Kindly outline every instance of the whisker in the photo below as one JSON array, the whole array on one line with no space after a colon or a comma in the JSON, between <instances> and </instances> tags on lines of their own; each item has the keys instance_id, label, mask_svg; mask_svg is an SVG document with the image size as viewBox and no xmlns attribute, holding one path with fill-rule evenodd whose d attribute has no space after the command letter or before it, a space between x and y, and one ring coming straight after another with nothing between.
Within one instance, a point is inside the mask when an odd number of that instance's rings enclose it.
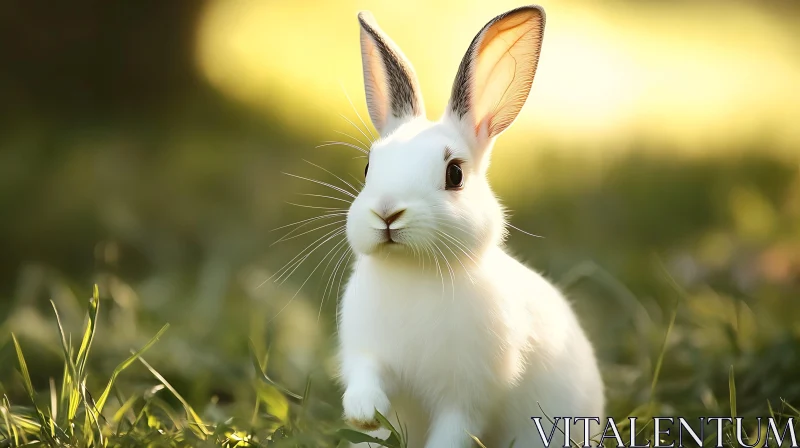
<instances>
[{"instance_id":1,"label":"whisker","mask_svg":"<svg viewBox=\"0 0 800 448\"><path fill-rule=\"evenodd\" d=\"M324 276L328 268L335 258L341 253L341 255L336 263L332 272L323 290L322 298L320 302L318 313L317 321L319 321L321 316L327 294L328 289L328 285L331 283L331 279L333 279L338 269L339 264L346 254L347 248L347 244L344 244L336 250L333 255L329 260L324 269L322 275ZM346 239L344 239L338 243L337 242L337 246L343 243L346 243Z\"/></svg>"},{"instance_id":2,"label":"whisker","mask_svg":"<svg viewBox=\"0 0 800 448\"><path fill-rule=\"evenodd\" d=\"M370 141L374 141L364 133L364 131L343 114L338 114L354 127L363 135ZM371 135L372 133L367 126L367 130ZM359 114L359 119L361 119L360 116Z\"/></svg>"},{"instance_id":3,"label":"whisker","mask_svg":"<svg viewBox=\"0 0 800 448\"><path fill-rule=\"evenodd\" d=\"M329 296L329 291L333 289L333 284L335 284L334 276L338 273L338 267L341 261L346 255L346 251L342 251L343 246L336 251L329 261L329 264L336 260L336 263L333 263L333 269L325 282L319 306L317 319L319 321L323 307L327 297ZM326 268L322 275L325 276L328 267L326 264Z\"/></svg>"},{"instance_id":4,"label":"whisker","mask_svg":"<svg viewBox=\"0 0 800 448\"><path fill-rule=\"evenodd\" d=\"M332 288L332 280L336 272L337 272L339 263L344 255L344 251L341 257L334 265L331 275L328 279L325 284L325 288L323 290L322 299L323 303L328 294L329 288ZM348 246L344 245L345 249L347 250ZM346 238L342 240L346 242ZM338 250L337 253L338 255Z\"/></svg>"},{"instance_id":5,"label":"whisker","mask_svg":"<svg viewBox=\"0 0 800 448\"><path fill-rule=\"evenodd\" d=\"M350 97L347 92L344 88L343 84L340 83L340 88L341 86L343 92L349 103L366 130L374 137L371 139L365 135L366 138L372 142L378 139L373 133L371 129L365 122L354 105ZM360 132L361 129L353 124Z\"/></svg>"},{"instance_id":6,"label":"whisker","mask_svg":"<svg viewBox=\"0 0 800 448\"><path fill-rule=\"evenodd\" d=\"M419 254L420 258L421 268L424 272L425 268L425 258L428 254L422 250L422 248L417 243L417 247Z\"/></svg>"},{"instance_id":7,"label":"whisker","mask_svg":"<svg viewBox=\"0 0 800 448\"><path fill-rule=\"evenodd\" d=\"M459 232L464 234L471 235L473 231L461 224L452 222L444 219L435 217L430 217L436 225L440 225Z\"/></svg>"},{"instance_id":8,"label":"whisker","mask_svg":"<svg viewBox=\"0 0 800 448\"><path fill-rule=\"evenodd\" d=\"M328 223L318 226L313 229L297 234L287 238L287 236L298 229L294 229L289 233L271 244L270 247L280 242L290 240L319 230L333 225L344 223L347 220L340 220Z\"/></svg>"},{"instance_id":9,"label":"whisker","mask_svg":"<svg viewBox=\"0 0 800 448\"><path fill-rule=\"evenodd\" d=\"M319 165L313 163L307 160L303 159L305 162L311 164L311 165L321 169L337 178L338 179L351 188L356 195L360 192L348 182L343 179L337 175L325 168Z\"/></svg>"},{"instance_id":10,"label":"whisker","mask_svg":"<svg viewBox=\"0 0 800 448\"><path fill-rule=\"evenodd\" d=\"M350 177L354 179L354 181L361 185L362 189L365 186L365 182L360 180L351 174L349 174Z\"/></svg>"},{"instance_id":11,"label":"whisker","mask_svg":"<svg viewBox=\"0 0 800 448\"><path fill-rule=\"evenodd\" d=\"M351 193L341 188L325 182L313 179L311 179L296 175L289 173L283 172L283 174L311 182L316 183L320 185L326 186L340 192L345 194L355 199L356 197Z\"/></svg>"},{"instance_id":12,"label":"whisker","mask_svg":"<svg viewBox=\"0 0 800 448\"><path fill-rule=\"evenodd\" d=\"M312 221L332 217L339 215L339 213L334 213L326 213L322 215L309 218L299 221L281 226L273 229L268 232L276 231L284 228Z\"/></svg>"},{"instance_id":13,"label":"whisker","mask_svg":"<svg viewBox=\"0 0 800 448\"><path fill-rule=\"evenodd\" d=\"M455 230L463 233L469 235L472 233L472 230L459 223L455 223L449 220L440 218L435 216L431 217L431 218L437 225L441 225L453 230ZM438 230L441 230L435 227L429 227Z\"/></svg>"},{"instance_id":14,"label":"whisker","mask_svg":"<svg viewBox=\"0 0 800 448\"><path fill-rule=\"evenodd\" d=\"M544 238L543 236L530 233L519 228L507 222L506 224L507 226L520 232L527 235L538 238Z\"/></svg>"},{"instance_id":15,"label":"whisker","mask_svg":"<svg viewBox=\"0 0 800 448\"><path fill-rule=\"evenodd\" d=\"M470 233L472 229L465 228L463 224L458 223L454 223L449 220L433 216L432 218L436 223L442 224L454 229L459 230L465 233Z\"/></svg>"},{"instance_id":16,"label":"whisker","mask_svg":"<svg viewBox=\"0 0 800 448\"><path fill-rule=\"evenodd\" d=\"M336 295L334 297L338 304L339 295L341 292L341 285L342 281L347 269L347 265L349 261L353 254L353 252L349 250L349 245L346 251L348 257L344 260L344 253L342 256L336 266L335 266L333 274L331 278L334 282L331 282L331 288L329 294ZM341 270L335 292L333 288L334 283L336 274L341 268ZM325 298L323 295L323 301Z\"/></svg>"},{"instance_id":17,"label":"whisker","mask_svg":"<svg viewBox=\"0 0 800 448\"><path fill-rule=\"evenodd\" d=\"M299 267L305 260L309 257L320 247L332 239L345 233L343 229L339 229L338 231L327 238L321 243L313 250L309 252L304 256L302 260L300 260L288 274L281 279L279 285L284 283Z\"/></svg>"},{"instance_id":18,"label":"whisker","mask_svg":"<svg viewBox=\"0 0 800 448\"><path fill-rule=\"evenodd\" d=\"M279 276L274 279L274 282L278 284L284 283L281 280L285 274L291 275L294 271L296 269L317 249L329 241L333 237L337 236L339 233L333 231L325 236L328 238L321 242L310 251L306 253L295 261L289 263L283 268L278 272L282 271Z\"/></svg>"},{"instance_id":19,"label":"whisker","mask_svg":"<svg viewBox=\"0 0 800 448\"><path fill-rule=\"evenodd\" d=\"M425 254L431 265L432 266L434 266L434 262L433 255L430 249L430 245L426 243L427 244L421 245L424 250Z\"/></svg>"},{"instance_id":20,"label":"whisker","mask_svg":"<svg viewBox=\"0 0 800 448\"><path fill-rule=\"evenodd\" d=\"M472 250L468 248L464 242L456 237L446 232L445 230L431 227L431 229L435 230L435 231L443 234L449 238L453 241L461 245L464 249L469 251L473 256L478 257Z\"/></svg>"},{"instance_id":21,"label":"whisker","mask_svg":"<svg viewBox=\"0 0 800 448\"><path fill-rule=\"evenodd\" d=\"M334 132L335 132L350 138L354 140L360 144L362 149L363 149L368 152L368 149L369 145L368 145L358 138L353 136L349 134L338 130L334 130Z\"/></svg>"},{"instance_id":22,"label":"whisker","mask_svg":"<svg viewBox=\"0 0 800 448\"><path fill-rule=\"evenodd\" d=\"M341 294L341 287L342 281L347 269L347 266L350 260L353 255L353 251L349 251L349 255L348 255L347 259L345 259L339 279L339 280L337 288L337 294ZM338 303L338 299L337 297L337 301Z\"/></svg>"},{"instance_id":23,"label":"whisker","mask_svg":"<svg viewBox=\"0 0 800 448\"><path fill-rule=\"evenodd\" d=\"M328 271L328 269L335 258L335 257L339 252L340 249L341 251L341 247L334 253L334 257L330 258L328 262L323 270L321 274L324 278L325 275ZM327 290L327 284L328 282L326 280L326 285L324 289L323 290L323 294L322 296L324 301L325 293ZM336 245L338 247L342 242L346 241L346 238L341 239Z\"/></svg>"},{"instance_id":24,"label":"whisker","mask_svg":"<svg viewBox=\"0 0 800 448\"><path fill-rule=\"evenodd\" d=\"M435 263L442 285L442 297L443 299L445 289L443 273L439 262L438 257L431 249L431 243L428 241L426 244L427 249L432 258Z\"/></svg>"},{"instance_id":25,"label":"whisker","mask_svg":"<svg viewBox=\"0 0 800 448\"><path fill-rule=\"evenodd\" d=\"M303 223L292 229L282 236L277 240L271 243L269 247L271 247L279 242L294 238L288 238L289 236L315 222L323 218L327 218L329 216L325 216L321 217L317 217L320 219L314 219L307 222ZM302 233L304 234L309 233L325 226L321 226L308 232ZM343 215L335 215L335 214L331 217L337 217L341 218ZM346 221L341 219L335 222L342 222Z\"/></svg>"},{"instance_id":26,"label":"whisker","mask_svg":"<svg viewBox=\"0 0 800 448\"><path fill-rule=\"evenodd\" d=\"M477 265L477 263L473 257L466 252L468 252L477 257L477 255L473 253L470 249L464 246L463 243L456 238L442 231L437 229L436 232L447 238L458 246L457 249L461 250L473 263Z\"/></svg>"},{"instance_id":27,"label":"whisker","mask_svg":"<svg viewBox=\"0 0 800 448\"><path fill-rule=\"evenodd\" d=\"M336 232L338 229L334 229L319 238L311 243L302 250L271 276L256 287L259 288L280 274L286 268L291 266L295 260L302 256L304 253L318 242L322 240L329 235Z\"/></svg>"},{"instance_id":28,"label":"whisker","mask_svg":"<svg viewBox=\"0 0 800 448\"><path fill-rule=\"evenodd\" d=\"M454 258L461 266L464 270L465 273L473 285L475 282L469 271L463 263L460 258L452 249L452 248L443 241L442 242L446 248L453 254ZM457 247L456 248L458 249L471 260L473 259L465 252ZM445 237L449 235L443 234Z\"/></svg>"},{"instance_id":29,"label":"whisker","mask_svg":"<svg viewBox=\"0 0 800 448\"><path fill-rule=\"evenodd\" d=\"M519 228L508 222L506 222L505 225L520 232L527 235L538 238L545 238L543 236L531 233ZM434 209L446 209L446 207L438 205L435 205L431 207ZM435 213L435 215L440 216L448 216L451 214L447 213Z\"/></svg>"},{"instance_id":30,"label":"whisker","mask_svg":"<svg viewBox=\"0 0 800 448\"><path fill-rule=\"evenodd\" d=\"M418 266L420 265L418 249L417 251L417 246L413 241L408 243L409 247L411 248L413 257L418 260Z\"/></svg>"},{"instance_id":31,"label":"whisker","mask_svg":"<svg viewBox=\"0 0 800 448\"><path fill-rule=\"evenodd\" d=\"M320 148L330 146L336 146L336 145L348 147L355 149L365 154L369 152L356 145L350 143L337 141L325 141L324 143L319 145L315 146L315 148Z\"/></svg>"},{"instance_id":32,"label":"whisker","mask_svg":"<svg viewBox=\"0 0 800 448\"><path fill-rule=\"evenodd\" d=\"M451 265L442 251L438 244L436 244L436 241L432 241L434 246L442 256L442 258L448 269L450 275L451 281L451 291L453 299L455 301L455 275ZM441 240L437 238L439 242L443 242Z\"/></svg>"},{"instance_id":33,"label":"whisker","mask_svg":"<svg viewBox=\"0 0 800 448\"><path fill-rule=\"evenodd\" d=\"M268 321L267 324L271 323L275 319L288 307L297 296L305 285L313 275L314 273L330 254L333 250L333 247L315 267L305 280L300 286L297 291L289 300L279 312ZM334 248L337 246L335 244Z\"/></svg>"},{"instance_id":34,"label":"whisker","mask_svg":"<svg viewBox=\"0 0 800 448\"><path fill-rule=\"evenodd\" d=\"M348 200L336 197L323 195L316 194L300 193L296 193L299 195L306 196L323 198L335 200L347 203L347 204L351 204L353 202ZM345 209L340 209L343 210L347 210Z\"/></svg>"},{"instance_id":35,"label":"whisker","mask_svg":"<svg viewBox=\"0 0 800 448\"><path fill-rule=\"evenodd\" d=\"M301 204L285 201L286 204L305 208L319 209L328 210L345 210L341 208L331 207L313 206L309 205Z\"/></svg>"}]
</instances>

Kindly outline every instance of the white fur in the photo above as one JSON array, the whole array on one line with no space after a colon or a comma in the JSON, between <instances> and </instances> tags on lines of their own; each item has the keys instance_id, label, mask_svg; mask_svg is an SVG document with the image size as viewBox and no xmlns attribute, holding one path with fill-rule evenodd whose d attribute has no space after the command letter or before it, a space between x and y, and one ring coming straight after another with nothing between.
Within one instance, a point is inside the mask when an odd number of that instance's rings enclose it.
<instances>
[{"instance_id":1,"label":"white fur","mask_svg":"<svg viewBox=\"0 0 800 448\"><path fill-rule=\"evenodd\" d=\"M507 254L502 245L505 225L502 208L492 192L485 175L494 138L470 122L489 122L492 117L456 117L447 112L439 122L431 122L420 116L409 117L372 145L365 187L351 205L347 220L347 238L357 258L340 305L339 326L341 377L345 388L343 403L345 418L357 427L366 428L376 424L375 411L398 418L409 429L409 448L471 447L470 433L480 438L488 447L508 447L514 439L518 448L541 446L541 441L531 417L545 414L550 417L604 417L603 385L592 348L568 302L551 283ZM463 160L464 186L459 191L445 189L445 174L449 160ZM403 214L388 227L381 218L403 209ZM582 440L582 427L572 427L573 439ZM387 232L396 243L387 245ZM445 161L446 147L453 155ZM547 435L551 426L542 424Z\"/></svg>"}]
</instances>

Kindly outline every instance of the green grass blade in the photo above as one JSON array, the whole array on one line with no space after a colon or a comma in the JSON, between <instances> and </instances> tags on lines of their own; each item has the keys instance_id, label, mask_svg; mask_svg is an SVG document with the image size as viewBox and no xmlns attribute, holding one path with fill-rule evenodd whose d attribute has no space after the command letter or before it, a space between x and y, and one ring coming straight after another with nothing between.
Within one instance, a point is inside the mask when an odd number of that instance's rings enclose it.
<instances>
[{"instance_id":1,"label":"green grass blade","mask_svg":"<svg viewBox=\"0 0 800 448\"><path fill-rule=\"evenodd\" d=\"M151 397L150 399L145 398L145 401L142 407L136 415L134 420L131 425L128 431L128 434L135 429L144 418L150 406Z\"/></svg>"},{"instance_id":2,"label":"green grass blade","mask_svg":"<svg viewBox=\"0 0 800 448\"><path fill-rule=\"evenodd\" d=\"M250 348L251 361L259 378L280 391L290 399L296 403L301 404L303 403L303 397L292 392L270 378L266 373L262 367L262 365L257 356L253 342L249 340Z\"/></svg>"},{"instance_id":3,"label":"green grass blade","mask_svg":"<svg viewBox=\"0 0 800 448\"><path fill-rule=\"evenodd\" d=\"M287 422L289 418L289 402L284 394L275 387L263 382L257 382L255 386L257 398L263 403L267 412L273 417L283 424Z\"/></svg>"},{"instance_id":4,"label":"green grass blade","mask_svg":"<svg viewBox=\"0 0 800 448\"><path fill-rule=\"evenodd\" d=\"M348 428L342 428L337 431L337 435L348 442L355 443L362 443L377 444L377 445L389 448L397 448L397 446L386 441Z\"/></svg>"},{"instance_id":5,"label":"green grass blade","mask_svg":"<svg viewBox=\"0 0 800 448\"><path fill-rule=\"evenodd\" d=\"M405 444L403 436L386 417L376 410L375 414L377 419L383 428L390 430L390 436L387 440L387 442L396 443L399 447Z\"/></svg>"},{"instance_id":6,"label":"green grass blade","mask_svg":"<svg viewBox=\"0 0 800 448\"><path fill-rule=\"evenodd\" d=\"M734 369L733 365L731 365L729 373L729 395L730 401L731 417L735 420L737 417L737 398L735 382ZM742 428L743 435L746 439L749 438L744 428ZM731 437L733 437L732 430L731 428Z\"/></svg>"},{"instance_id":7,"label":"green grass blade","mask_svg":"<svg viewBox=\"0 0 800 448\"><path fill-rule=\"evenodd\" d=\"M12 332L12 339L14 344L25 389L29 396L40 424L39 434L45 439L55 445L55 442L47 431L48 424L44 415L38 407L35 397L35 394L27 365L21 348L15 335Z\"/></svg>"},{"instance_id":8,"label":"green grass blade","mask_svg":"<svg viewBox=\"0 0 800 448\"><path fill-rule=\"evenodd\" d=\"M62 387L59 395L58 410L58 415L60 419L57 422L61 425L68 427L68 417L69 401L71 394L72 387L71 386L71 378L69 374L67 362L65 362L63 371L62 382Z\"/></svg>"},{"instance_id":9,"label":"green grass blade","mask_svg":"<svg viewBox=\"0 0 800 448\"><path fill-rule=\"evenodd\" d=\"M181 403L190 419L194 422L201 433L198 435L204 438L211 434L206 428L205 423L201 420L199 416L189 404L165 378L159 373L141 357L136 358L142 363Z\"/></svg>"},{"instance_id":10,"label":"green grass blade","mask_svg":"<svg viewBox=\"0 0 800 448\"><path fill-rule=\"evenodd\" d=\"M652 411L652 405L655 400L655 391L662 367L667 348L669 337L674 327L676 320L678 309L678 303L676 303L670 318L670 321L666 331L660 352L656 362L650 389L650 402L651 406L650 410Z\"/></svg>"},{"instance_id":11,"label":"green grass blade","mask_svg":"<svg viewBox=\"0 0 800 448\"><path fill-rule=\"evenodd\" d=\"M133 405L139 398L137 395L133 395L123 402L119 409L117 410L112 418L112 422L120 422L124 416L124 415L128 410L132 409Z\"/></svg>"},{"instance_id":12,"label":"green grass blade","mask_svg":"<svg viewBox=\"0 0 800 448\"><path fill-rule=\"evenodd\" d=\"M89 351L93 341L96 330L97 322L97 318L99 310L99 292L98 287L95 283L93 290L93 296L89 299L88 312L88 316L89 320L87 324L79 351L76 360L77 372L80 376L84 374Z\"/></svg>"},{"instance_id":13,"label":"green grass blade","mask_svg":"<svg viewBox=\"0 0 800 448\"><path fill-rule=\"evenodd\" d=\"M0 412L2 413L6 427L7 436L10 441L13 437L14 445L19 445L19 435L17 431L16 425L13 425L12 421L9 417L10 409L11 407L8 399L5 395L3 398L3 404L0 408Z\"/></svg>"},{"instance_id":14,"label":"green grass blade","mask_svg":"<svg viewBox=\"0 0 800 448\"><path fill-rule=\"evenodd\" d=\"M40 423L29 418L25 416L15 415L12 414L10 417L15 425L20 427L23 431L23 437L26 432L33 434L40 432L41 427Z\"/></svg>"},{"instance_id":15,"label":"green grass blade","mask_svg":"<svg viewBox=\"0 0 800 448\"><path fill-rule=\"evenodd\" d=\"M156 343L169 327L169 324L165 324L143 347L134 353L115 368L105 389L100 397L97 401L96 408L98 413L102 412L104 406L112 389L118 375L127 368L141 356L145 352Z\"/></svg>"},{"instance_id":16,"label":"green grass blade","mask_svg":"<svg viewBox=\"0 0 800 448\"><path fill-rule=\"evenodd\" d=\"M25 359L20 346L16 337L12 332L12 338L15 348L17 356L21 374L23 379L23 383L26 391L29 395L32 400L36 397L34 391ZM33 406L36 406L35 401Z\"/></svg>"},{"instance_id":17,"label":"green grass blade","mask_svg":"<svg viewBox=\"0 0 800 448\"><path fill-rule=\"evenodd\" d=\"M182 431L185 427L184 423L181 420L175 413L171 406L163 400L158 397L153 397L150 402L151 407L155 408L160 409L163 413L169 420L175 428ZM161 424L165 423L162 419ZM191 422L188 423L191 425Z\"/></svg>"},{"instance_id":18,"label":"green grass blade","mask_svg":"<svg viewBox=\"0 0 800 448\"><path fill-rule=\"evenodd\" d=\"M72 423L77 413L80 403L83 402L85 411L84 430L85 435L92 434L89 441L93 441L93 435L89 429L93 425L96 427L99 439L102 444L102 431L98 417L95 413L92 405L87 397L88 393L86 389L85 380L83 372L79 372L78 368L72 358L71 341L68 344L63 327L55 303L51 301L58 327L68 372L70 377L70 384L71 388L69 398L69 403L67 417L67 422L68 426L73 427ZM96 326L96 316L97 305L92 306L96 310L93 314L90 309L90 323L87 328L82 345L83 354L76 358L80 361L80 356L84 357L88 354L88 348L93 338L93 329L91 321L94 321Z\"/></svg>"},{"instance_id":19,"label":"green grass blade","mask_svg":"<svg viewBox=\"0 0 800 448\"><path fill-rule=\"evenodd\" d=\"M310 398L311 380L311 376L309 375L307 379L306 386L305 386L302 398L302 403L303 408L305 408Z\"/></svg>"},{"instance_id":20,"label":"green grass blade","mask_svg":"<svg viewBox=\"0 0 800 448\"><path fill-rule=\"evenodd\" d=\"M679 295L672 312L661 349L655 366L650 389L650 397L647 418L653 417L655 401L655 391L663 364L664 359L670 334L674 328L680 303L682 298L687 296L686 292L676 280L675 280L661 260L657 257L656 261L664 274L671 285Z\"/></svg>"},{"instance_id":21,"label":"green grass blade","mask_svg":"<svg viewBox=\"0 0 800 448\"><path fill-rule=\"evenodd\" d=\"M56 388L54 379L52 377L49 379L50 393L50 414L51 426L57 421L58 413L58 404Z\"/></svg>"},{"instance_id":22,"label":"green grass blade","mask_svg":"<svg viewBox=\"0 0 800 448\"><path fill-rule=\"evenodd\" d=\"M796 417L800 417L800 410L793 406L783 398L781 398L781 400L784 406L789 408L790 410L794 412Z\"/></svg>"},{"instance_id":23,"label":"green grass blade","mask_svg":"<svg viewBox=\"0 0 800 448\"><path fill-rule=\"evenodd\" d=\"M730 401L731 417L735 420L737 416L737 402L735 381L734 374L734 369L731 365L729 373L729 391Z\"/></svg>"},{"instance_id":24,"label":"green grass blade","mask_svg":"<svg viewBox=\"0 0 800 448\"><path fill-rule=\"evenodd\" d=\"M70 384L68 406L66 418L67 424L71 423L75 416L81 399L80 386L81 388L81 379L78 375L77 368L72 358L71 342L68 344L58 312L55 303L51 301L58 327L67 369L66 370L70 377Z\"/></svg>"},{"instance_id":25,"label":"green grass blade","mask_svg":"<svg viewBox=\"0 0 800 448\"><path fill-rule=\"evenodd\" d=\"M474 435L468 433L468 434L477 445L481 448L486 448L486 446Z\"/></svg>"}]
</instances>

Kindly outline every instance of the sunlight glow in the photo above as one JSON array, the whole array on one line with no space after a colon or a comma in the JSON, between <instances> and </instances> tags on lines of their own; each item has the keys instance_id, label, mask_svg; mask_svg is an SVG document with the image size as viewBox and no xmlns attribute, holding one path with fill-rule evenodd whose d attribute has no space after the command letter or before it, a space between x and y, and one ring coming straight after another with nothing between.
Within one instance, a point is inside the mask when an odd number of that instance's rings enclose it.
<instances>
[{"instance_id":1,"label":"sunlight glow","mask_svg":"<svg viewBox=\"0 0 800 448\"><path fill-rule=\"evenodd\" d=\"M800 144L800 128L795 124L800 115L800 55L787 26L747 4L705 5L698 3L613 3L544 1L548 16L542 56L528 103L504 138L520 152L529 149L525 142L564 143L577 149L620 148L633 141L652 139L689 151L702 152L767 136L773 146L790 149ZM330 138L332 129L345 129L340 113L356 119L341 87L351 96L360 114L366 118L356 16L359 9L370 9L386 32L400 45L419 75L429 117L437 119L446 104L457 65L474 34L493 16L519 4L511 1L477 2L454 1L360 2L349 0L322 3L249 0L216 0L209 3L198 28L197 51L199 66L212 84L234 99L271 111L288 126L308 133L308 122L319 123L314 131L321 139Z\"/></svg>"}]
</instances>

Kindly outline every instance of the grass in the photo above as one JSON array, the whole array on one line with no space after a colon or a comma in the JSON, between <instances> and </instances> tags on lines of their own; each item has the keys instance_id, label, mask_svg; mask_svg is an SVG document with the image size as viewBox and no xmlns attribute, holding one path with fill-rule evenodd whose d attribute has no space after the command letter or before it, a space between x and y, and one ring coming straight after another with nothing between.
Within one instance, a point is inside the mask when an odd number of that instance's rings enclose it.
<instances>
[{"instance_id":1,"label":"grass","mask_svg":"<svg viewBox=\"0 0 800 448\"><path fill-rule=\"evenodd\" d=\"M23 351L15 335L11 335L22 380L30 402L23 406L13 405L6 396L0 406L3 419L0 425L0 446L23 447L45 446L54 447L215 446L230 448L264 446L317 446L322 443L337 444L342 441L361 442L375 442L390 448L405 447L404 436L393 427L384 416L380 416L382 423L392 431L391 438L381 440L348 428L332 432L326 440L310 439L302 434L302 429L310 423L303 420L311 392L309 380L303 395L293 393L272 380L265 372L267 359L260 359L251 343L251 356L256 379L253 390L255 401L252 420L241 421L231 418L221 422L205 421L169 382L143 358L143 354L168 330L167 323L144 346L137 350L115 368L99 398L95 399L87 387L88 374L86 367L96 334L100 299L97 285L88 303L87 322L77 354L74 349L71 335L65 335L55 304L53 308L62 345L64 361L63 381L59 390L52 382L48 402L39 397L33 386ZM114 386L118 376L136 361L144 365L159 384L127 396ZM158 396L165 389L181 405L177 408ZM103 412L112 392L118 406L114 412Z\"/></svg>"},{"instance_id":2,"label":"grass","mask_svg":"<svg viewBox=\"0 0 800 448\"><path fill-rule=\"evenodd\" d=\"M95 286L86 311L86 324L76 352L72 335L65 333L54 302L53 310L64 362L61 386L57 387L51 378L49 391L40 394L35 390L22 348L15 334L11 335L16 355L19 374L29 399L26 404L12 404L6 395L0 405L0 446L98 447L169 446L218 446L222 447L289 446L295 447L341 446L347 442L368 442L390 448L406 448L404 431L396 429L384 416L379 415L382 425L392 431L389 439L381 440L342 426L340 422L328 422L327 429L314 435L304 434L302 429L319 422L309 421L308 407L312 399L311 380L307 381L303 395L294 393L273 380L266 373L266 357L257 355L256 345L250 342L250 354L253 370L253 414L250 420L228 418L218 422L204 419L167 379L142 357L165 333L170 325L165 324L149 341L116 366L101 393L94 396L87 386L89 373L87 369L101 316L99 289ZM627 417L637 417L640 431L636 438L640 443L647 439L645 432L650 430L652 418L664 410L665 403L658 402L657 387L678 313L677 303L667 325L651 376L649 400L623 418L616 416L618 422L627 421ZM124 394L116 384L118 377L137 361L146 367L156 381L154 386ZM728 378L730 417L738 417L735 369L731 365ZM781 399L780 412L775 413L769 401L765 403L772 416L800 418L800 411ZM618 426L623 440L630 440L631 426L623 424ZM735 433L729 427L726 431L726 446L735 446ZM762 433L746 439L752 443L766 432L764 427ZM484 446L477 437L473 436L476 446ZM715 439L712 433L706 440L710 443ZM177 406L166 398L165 394L177 402ZM107 405L115 401L114 409ZM573 440L574 447L581 446Z\"/></svg>"},{"instance_id":3,"label":"grass","mask_svg":"<svg viewBox=\"0 0 800 448\"><path fill-rule=\"evenodd\" d=\"M395 428L390 439L378 442L346 427L341 419L341 394L332 364L335 300L319 301L330 292L330 277L317 275L298 293L317 260L312 260L283 285L261 283L309 242L298 238L272 247L258 226L241 228L238 223L255 221L232 196L211 205L200 201L193 205L207 215L160 207L164 214L182 217L163 221L167 236L147 227L98 245L96 257L72 272L69 265L28 264L19 269L14 288L0 302L0 447L25 446L205 446L334 447L362 439L390 447L404 447L404 428ZM526 197L506 191L514 225L546 235L543 240L512 232L510 246L529 263L547 273L569 295L598 353L607 390L608 412L618 422L637 416L637 441L652 438L653 416L682 416L691 422L701 416L745 417L750 440L759 438L754 417L800 418L800 317L797 249L800 245L800 173L797 168L763 158L728 161L673 162L665 159L625 159L608 169L607 178L588 188L551 182L548 190ZM262 216L264 228L272 228L307 217L296 210L276 218ZM575 170L573 162L553 160L542 177ZM217 219L206 231L215 238L195 235L185 223ZM629 439L632 427L620 424L622 440ZM736 435L727 428L725 444L733 447ZM307 191L283 186L275 196L284 199L287 191ZM91 292L84 285L98 284Z\"/></svg>"},{"instance_id":4,"label":"grass","mask_svg":"<svg viewBox=\"0 0 800 448\"><path fill-rule=\"evenodd\" d=\"M88 304L87 323L77 354L74 349L71 335L65 335L54 303L53 305L64 355L64 374L60 391L51 383L49 404L43 405L33 386L23 351L16 337L12 334L20 374L31 402L24 406L15 406L5 397L0 408L3 418L0 428L1 446L93 446L111 447L134 446L219 446L226 447L271 445L282 446L280 440L297 422L293 423L289 416L287 402L293 398L301 408L306 400L302 397L283 391L263 373L264 364L254 356L254 363L263 380L254 392L257 397L253 421L260 423L241 425L232 419L218 424L203 421L195 410L162 375L141 357L169 329L167 324L147 343L115 368L105 388L96 401L86 387L88 374L86 366L96 334L100 300L97 285ZM135 361L141 362L161 384L126 397L115 385L116 378ZM164 388L183 406L180 412L157 395ZM119 406L113 414L103 412L112 391ZM268 414L258 414L262 407Z\"/></svg>"}]
</instances>

